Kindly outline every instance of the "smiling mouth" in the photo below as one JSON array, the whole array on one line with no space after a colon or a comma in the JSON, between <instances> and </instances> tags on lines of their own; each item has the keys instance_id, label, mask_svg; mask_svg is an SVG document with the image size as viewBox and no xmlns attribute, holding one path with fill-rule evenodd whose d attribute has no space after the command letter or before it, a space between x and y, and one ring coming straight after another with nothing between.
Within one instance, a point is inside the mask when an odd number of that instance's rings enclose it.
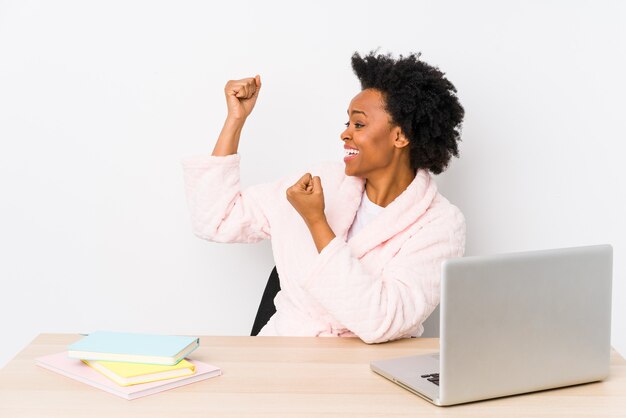
<instances>
[{"instance_id":1,"label":"smiling mouth","mask_svg":"<svg viewBox=\"0 0 626 418\"><path fill-rule=\"evenodd\" d=\"M358 155L359 154L359 150L350 148L345 148L344 151L345 152L344 159L347 159L352 158Z\"/></svg>"}]
</instances>

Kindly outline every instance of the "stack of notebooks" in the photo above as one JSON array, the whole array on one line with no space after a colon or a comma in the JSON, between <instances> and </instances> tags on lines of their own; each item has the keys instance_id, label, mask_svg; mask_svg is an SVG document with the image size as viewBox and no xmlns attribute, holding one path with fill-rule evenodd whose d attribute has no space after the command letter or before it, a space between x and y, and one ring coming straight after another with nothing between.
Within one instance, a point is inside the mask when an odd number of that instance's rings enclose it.
<instances>
[{"instance_id":1,"label":"stack of notebooks","mask_svg":"<svg viewBox=\"0 0 626 418\"><path fill-rule=\"evenodd\" d=\"M69 346L68 351L38 358L37 365L130 400L221 375L221 369L198 361L185 358L199 346L199 339L194 337L125 333L98 331Z\"/></svg>"}]
</instances>

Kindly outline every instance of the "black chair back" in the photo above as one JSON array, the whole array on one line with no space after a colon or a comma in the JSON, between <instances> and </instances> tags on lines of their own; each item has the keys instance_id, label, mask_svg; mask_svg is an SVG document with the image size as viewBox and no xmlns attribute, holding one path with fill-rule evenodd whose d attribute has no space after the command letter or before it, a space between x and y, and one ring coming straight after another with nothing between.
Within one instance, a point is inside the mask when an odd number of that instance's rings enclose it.
<instances>
[{"instance_id":1,"label":"black chair back","mask_svg":"<svg viewBox=\"0 0 626 418\"><path fill-rule=\"evenodd\" d=\"M274 304L274 299L276 295L280 290L280 283L278 273L276 267L274 267L271 273L262 296L262 297L254 322L251 332L251 336L256 336L267 323L271 317L276 312L276 308Z\"/></svg>"}]
</instances>

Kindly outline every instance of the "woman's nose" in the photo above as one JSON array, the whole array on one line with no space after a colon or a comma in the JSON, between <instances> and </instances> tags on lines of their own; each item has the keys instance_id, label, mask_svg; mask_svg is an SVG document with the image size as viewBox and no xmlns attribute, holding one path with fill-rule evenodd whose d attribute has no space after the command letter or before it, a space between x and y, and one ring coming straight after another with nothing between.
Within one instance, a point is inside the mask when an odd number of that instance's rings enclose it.
<instances>
[{"instance_id":1,"label":"woman's nose","mask_svg":"<svg viewBox=\"0 0 626 418\"><path fill-rule=\"evenodd\" d=\"M340 139L345 142L346 140L350 139L349 130L349 128L346 128L340 135Z\"/></svg>"}]
</instances>

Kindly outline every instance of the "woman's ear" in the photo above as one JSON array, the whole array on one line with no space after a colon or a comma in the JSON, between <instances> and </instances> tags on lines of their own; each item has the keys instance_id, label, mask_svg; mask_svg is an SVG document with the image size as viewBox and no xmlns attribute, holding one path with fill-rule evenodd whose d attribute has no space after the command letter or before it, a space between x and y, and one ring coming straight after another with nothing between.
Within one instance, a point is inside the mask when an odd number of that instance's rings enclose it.
<instances>
[{"instance_id":1,"label":"woman's ear","mask_svg":"<svg viewBox=\"0 0 626 418\"><path fill-rule=\"evenodd\" d=\"M395 127L394 130L395 135L394 146L397 148L403 148L409 145L409 141L406 137L402 131L403 130L399 127Z\"/></svg>"}]
</instances>

